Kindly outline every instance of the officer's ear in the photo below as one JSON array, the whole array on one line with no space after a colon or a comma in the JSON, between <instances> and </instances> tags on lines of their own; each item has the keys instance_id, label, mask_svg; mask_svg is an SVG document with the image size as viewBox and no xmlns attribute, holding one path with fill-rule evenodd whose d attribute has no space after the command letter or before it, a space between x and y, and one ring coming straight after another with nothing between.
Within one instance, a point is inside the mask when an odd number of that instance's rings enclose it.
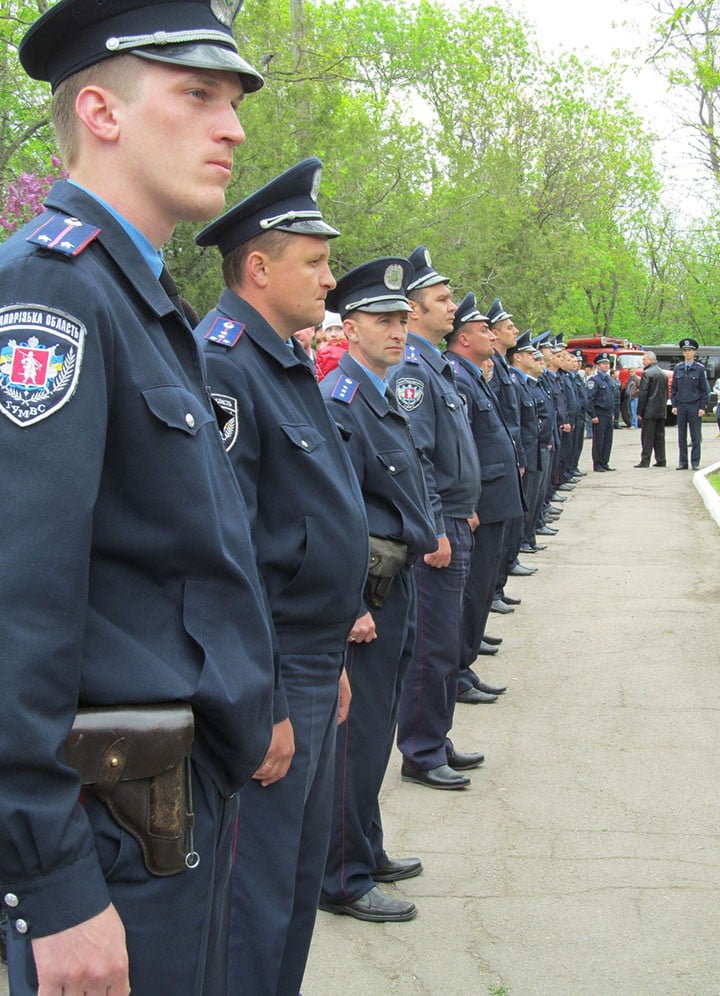
<instances>
[{"instance_id":1,"label":"officer's ear","mask_svg":"<svg viewBox=\"0 0 720 996\"><path fill-rule=\"evenodd\" d=\"M269 282L268 271L269 256L263 252L258 250L252 250L247 256L245 263L245 273L248 279L256 286L263 289L267 287Z\"/></svg>"},{"instance_id":2,"label":"officer's ear","mask_svg":"<svg viewBox=\"0 0 720 996\"><path fill-rule=\"evenodd\" d=\"M359 343L359 336L356 323L353 319L346 317L342 323L343 332L346 338L349 343Z\"/></svg>"},{"instance_id":3,"label":"officer's ear","mask_svg":"<svg viewBox=\"0 0 720 996\"><path fill-rule=\"evenodd\" d=\"M89 85L82 88L77 95L75 103L75 110L78 118L86 130L97 139L104 142L115 142L119 138L121 121L119 113L120 100L110 89L97 85Z\"/></svg>"}]
</instances>

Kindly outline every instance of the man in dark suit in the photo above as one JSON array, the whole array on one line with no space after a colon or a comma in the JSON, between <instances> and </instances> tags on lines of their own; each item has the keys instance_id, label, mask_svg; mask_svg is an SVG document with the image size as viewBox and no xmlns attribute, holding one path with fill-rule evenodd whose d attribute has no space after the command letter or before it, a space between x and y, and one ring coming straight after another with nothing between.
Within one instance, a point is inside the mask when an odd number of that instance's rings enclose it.
<instances>
[{"instance_id":1,"label":"man in dark suit","mask_svg":"<svg viewBox=\"0 0 720 996\"><path fill-rule=\"evenodd\" d=\"M636 467L649 467L653 450L655 457L655 467L666 467L665 428L668 394L668 378L657 362L655 353L647 350L642 357L644 371L639 383L637 415L641 422L641 458Z\"/></svg>"}]
</instances>

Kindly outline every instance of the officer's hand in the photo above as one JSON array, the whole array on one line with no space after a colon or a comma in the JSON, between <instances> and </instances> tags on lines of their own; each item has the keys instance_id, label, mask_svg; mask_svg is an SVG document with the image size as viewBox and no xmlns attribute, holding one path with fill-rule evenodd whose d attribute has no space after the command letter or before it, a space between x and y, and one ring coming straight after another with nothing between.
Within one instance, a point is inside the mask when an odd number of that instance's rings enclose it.
<instances>
[{"instance_id":1,"label":"officer's hand","mask_svg":"<svg viewBox=\"0 0 720 996\"><path fill-rule=\"evenodd\" d=\"M470 528L473 533L480 524L479 517L475 511L472 516L467 520Z\"/></svg>"},{"instance_id":2,"label":"officer's hand","mask_svg":"<svg viewBox=\"0 0 720 996\"><path fill-rule=\"evenodd\" d=\"M704 409L700 409L698 413L698 414L700 417L704 416L706 412Z\"/></svg>"},{"instance_id":3,"label":"officer's hand","mask_svg":"<svg viewBox=\"0 0 720 996\"><path fill-rule=\"evenodd\" d=\"M593 424L598 424L599 422L599 417L595 416L597 417L593 417L591 420Z\"/></svg>"},{"instance_id":4,"label":"officer's hand","mask_svg":"<svg viewBox=\"0 0 720 996\"><path fill-rule=\"evenodd\" d=\"M566 433L572 432L571 431L572 427L570 423L566 423L561 426L562 431ZM593 421L597 421L597 419L593 419Z\"/></svg>"},{"instance_id":5,"label":"officer's hand","mask_svg":"<svg viewBox=\"0 0 720 996\"><path fill-rule=\"evenodd\" d=\"M126 996L130 993L128 962L124 927L113 905L109 905L104 911L88 920L58 933L33 939L32 946L38 977L38 996Z\"/></svg>"},{"instance_id":6,"label":"officer's hand","mask_svg":"<svg viewBox=\"0 0 720 996\"><path fill-rule=\"evenodd\" d=\"M525 473L526 467L524 466L519 466L519 473L521 477L523 477Z\"/></svg>"},{"instance_id":7,"label":"officer's hand","mask_svg":"<svg viewBox=\"0 0 720 996\"><path fill-rule=\"evenodd\" d=\"M442 568L446 567L450 564L452 553L450 542L446 535L445 535L438 540L438 548L432 553L428 553L424 555L424 559L425 563L434 568Z\"/></svg>"},{"instance_id":8,"label":"officer's hand","mask_svg":"<svg viewBox=\"0 0 720 996\"><path fill-rule=\"evenodd\" d=\"M339 679L338 688L338 716L337 721L338 725L342 724L348 717L352 695L350 683L345 668L343 668Z\"/></svg>"},{"instance_id":9,"label":"officer's hand","mask_svg":"<svg viewBox=\"0 0 720 996\"><path fill-rule=\"evenodd\" d=\"M674 406L671 410L671 411L673 415L677 415L678 411L679 410L675 407Z\"/></svg>"},{"instance_id":10,"label":"officer's hand","mask_svg":"<svg viewBox=\"0 0 720 996\"><path fill-rule=\"evenodd\" d=\"M295 750L293 729L290 719L287 718L274 724L270 745L261 765L253 775L252 779L260 781L264 788L283 778L289 769Z\"/></svg>"},{"instance_id":11,"label":"officer's hand","mask_svg":"<svg viewBox=\"0 0 720 996\"><path fill-rule=\"evenodd\" d=\"M355 621L348 638L349 642L357 643L366 642L370 642L377 637L376 627L371 613L369 611Z\"/></svg>"}]
</instances>

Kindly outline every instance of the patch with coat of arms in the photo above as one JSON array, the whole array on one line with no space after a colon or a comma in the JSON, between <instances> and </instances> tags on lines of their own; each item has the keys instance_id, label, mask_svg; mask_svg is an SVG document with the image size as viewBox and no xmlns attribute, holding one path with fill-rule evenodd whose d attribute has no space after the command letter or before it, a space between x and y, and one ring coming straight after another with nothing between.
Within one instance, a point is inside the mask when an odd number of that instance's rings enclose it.
<instances>
[{"instance_id":1,"label":"patch with coat of arms","mask_svg":"<svg viewBox=\"0 0 720 996\"><path fill-rule=\"evenodd\" d=\"M57 310L33 304L23 304L0 309L0 412L16 425L24 428L38 423L61 409L71 398L78 384L86 335L86 327L75 318Z\"/></svg>"},{"instance_id":2,"label":"patch with coat of arms","mask_svg":"<svg viewBox=\"0 0 720 996\"><path fill-rule=\"evenodd\" d=\"M412 411L418 407L422 402L424 398L424 383L418 379L405 377L400 377L396 382L396 397L399 404L405 411Z\"/></svg>"}]
</instances>

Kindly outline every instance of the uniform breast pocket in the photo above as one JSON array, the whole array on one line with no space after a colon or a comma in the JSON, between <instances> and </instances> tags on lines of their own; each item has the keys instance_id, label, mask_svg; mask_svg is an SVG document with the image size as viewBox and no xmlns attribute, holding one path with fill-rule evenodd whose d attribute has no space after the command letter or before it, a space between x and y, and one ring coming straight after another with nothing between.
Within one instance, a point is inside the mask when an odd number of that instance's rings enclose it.
<instances>
[{"instance_id":1,"label":"uniform breast pocket","mask_svg":"<svg viewBox=\"0 0 720 996\"><path fill-rule=\"evenodd\" d=\"M447 408L454 413L464 410L464 404L459 394L452 392L447 392L441 395L442 401Z\"/></svg>"},{"instance_id":2,"label":"uniform breast pocket","mask_svg":"<svg viewBox=\"0 0 720 996\"><path fill-rule=\"evenodd\" d=\"M172 385L163 385L144 389L141 393L152 416L165 426L194 437L204 425L215 422L213 416L205 407L202 401L191 392L184 388Z\"/></svg>"},{"instance_id":3,"label":"uniform breast pocket","mask_svg":"<svg viewBox=\"0 0 720 996\"><path fill-rule=\"evenodd\" d=\"M484 434L494 431L497 427L495 421L492 405L489 403L478 406L472 418L473 424L473 428L477 431Z\"/></svg>"},{"instance_id":4,"label":"uniform breast pocket","mask_svg":"<svg viewBox=\"0 0 720 996\"><path fill-rule=\"evenodd\" d=\"M325 440L324 436L315 427L308 424L294 424L282 423L281 428L287 439L294 448L307 453L311 453L324 444Z\"/></svg>"},{"instance_id":5,"label":"uniform breast pocket","mask_svg":"<svg viewBox=\"0 0 720 996\"><path fill-rule=\"evenodd\" d=\"M378 459L389 476L395 477L407 470L409 461L407 455L401 450L387 450L377 452Z\"/></svg>"}]
</instances>

